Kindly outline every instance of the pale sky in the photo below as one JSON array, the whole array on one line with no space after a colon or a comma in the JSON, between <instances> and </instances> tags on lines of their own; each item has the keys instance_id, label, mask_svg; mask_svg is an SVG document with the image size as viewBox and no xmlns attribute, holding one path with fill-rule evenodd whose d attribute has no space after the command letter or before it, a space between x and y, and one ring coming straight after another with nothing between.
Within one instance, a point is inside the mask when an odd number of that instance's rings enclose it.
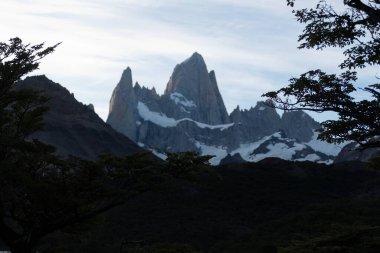
<instances>
[{"instance_id":1,"label":"pale sky","mask_svg":"<svg viewBox=\"0 0 380 253\"><path fill-rule=\"evenodd\" d=\"M25 42L37 43L44 42L48 45L63 42L54 53L43 60L39 70L32 74L44 74L55 82L59 83L71 91L80 102L87 104L94 104L96 112L106 121L110 97L123 71L127 66L131 67L134 80L147 87L156 87L157 93L162 94L175 65L190 57L194 51L203 55L209 70L215 70L219 88L229 113L237 106L248 109L261 99L263 93L285 87L288 79L312 69L320 68L331 73L338 73L338 64L344 59L339 49L329 49L324 51L298 50L297 36L302 30L302 26L297 23L285 0L112 0L0 0L1 19L0 41L6 41L12 37L19 37ZM368 69L358 77L375 82L376 71ZM329 114L318 116L311 114L320 121L328 118ZM335 5L343 1L331 0ZM309 4L317 2L310 0Z\"/></svg>"}]
</instances>

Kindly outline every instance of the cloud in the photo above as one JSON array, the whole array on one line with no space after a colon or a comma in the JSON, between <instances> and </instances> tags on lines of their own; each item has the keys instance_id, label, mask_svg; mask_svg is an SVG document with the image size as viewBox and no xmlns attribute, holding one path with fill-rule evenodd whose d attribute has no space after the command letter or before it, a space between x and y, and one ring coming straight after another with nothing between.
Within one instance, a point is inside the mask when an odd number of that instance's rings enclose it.
<instances>
[{"instance_id":1,"label":"cloud","mask_svg":"<svg viewBox=\"0 0 380 253\"><path fill-rule=\"evenodd\" d=\"M93 103L96 110L104 120L107 116L109 98L123 70L128 66L132 68L135 81L150 87L156 86L158 92L162 93L175 65L186 59L196 50L203 55L210 70L215 70L222 95L229 111L239 104L244 108L254 105L263 92L284 86L289 78L311 69L323 67L327 70L335 72L342 57L340 50L327 50L320 52L297 49L297 36L303 29L296 22L284 0L207 0L201 1L179 0L165 0L161 1L147 0L59 0L55 1L41 0L1 0L0 7L4 11L0 17L0 21L3 25L0 41L7 41L10 37L19 36L25 41L35 43L45 41L49 44L64 41L57 51L42 61L39 72L64 85L75 94L77 99L85 103ZM372 72L365 75L370 76Z\"/></svg>"}]
</instances>

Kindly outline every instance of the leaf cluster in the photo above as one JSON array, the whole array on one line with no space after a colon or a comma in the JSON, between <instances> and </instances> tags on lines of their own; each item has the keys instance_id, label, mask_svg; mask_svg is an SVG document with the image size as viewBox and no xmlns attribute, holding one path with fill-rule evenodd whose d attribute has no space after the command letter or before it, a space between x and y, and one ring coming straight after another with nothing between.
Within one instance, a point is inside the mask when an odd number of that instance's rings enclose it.
<instances>
[{"instance_id":1,"label":"leaf cluster","mask_svg":"<svg viewBox=\"0 0 380 253\"><path fill-rule=\"evenodd\" d=\"M206 155L201 155L196 152L189 151L185 152L172 153L168 152L166 153L167 157L166 162L166 172L175 178L179 179L183 179L189 182L197 183L201 181L202 176L211 175L217 177L217 175L214 170L210 168L209 160L214 156Z\"/></svg>"},{"instance_id":2,"label":"leaf cluster","mask_svg":"<svg viewBox=\"0 0 380 253\"><path fill-rule=\"evenodd\" d=\"M309 71L296 78L290 78L288 86L277 91L269 92L263 95L271 100L271 105L282 110L297 110L301 109L318 112L332 111L338 114L339 120L331 120L323 122L319 138L331 142L357 141L363 148L379 147L380 125L380 84L376 83L361 89L369 95L368 99L357 100L352 94L358 81L356 70L367 66L380 64L380 1L373 1L343 0L343 4L347 7L341 12L337 12L326 0L322 0L313 8L307 8L293 11L298 21L306 26L299 37L300 49L313 49L322 50L328 47L336 47L344 49L343 53L346 58L339 66L343 71L340 75L326 73L318 69ZM295 0L288 0L288 5L294 8Z\"/></svg>"}]
</instances>

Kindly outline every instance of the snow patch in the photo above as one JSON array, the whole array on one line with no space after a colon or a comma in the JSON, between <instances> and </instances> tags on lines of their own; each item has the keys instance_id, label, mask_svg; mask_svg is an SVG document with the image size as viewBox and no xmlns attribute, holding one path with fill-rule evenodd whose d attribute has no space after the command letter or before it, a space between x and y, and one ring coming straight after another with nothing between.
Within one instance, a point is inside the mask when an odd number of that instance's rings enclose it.
<instances>
[{"instance_id":1,"label":"snow patch","mask_svg":"<svg viewBox=\"0 0 380 253\"><path fill-rule=\"evenodd\" d=\"M155 150L151 150L154 155L159 158L163 160L166 160L167 159L167 155L163 153L159 152Z\"/></svg>"},{"instance_id":2,"label":"snow patch","mask_svg":"<svg viewBox=\"0 0 380 253\"><path fill-rule=\"evenodd\" d=\"M277 132L268 137L275 137L281 139L282 139L282 136L280 132Z\"/></svg>"},{"instance_id":3,"label":"snow patch","mask_svg":"<svg viewBox=\"0 0 380 253\"><path fill-rule=\"evenodd\" d=\"M270 151L264 154L258 154L252 155L250 156L251 160L256 162L268 157L277 157L286 160L291 160L293 155L296 153L296 149L290 147L284 143L278 143L274 144L275 145L271 144L266 147Z\"/></svg>"},{"instance_id":4,"label":"snow patch","mask_svg":"<svg viewBox=\"0 0 380 253\"><path fill-rule=\"evenodd\" d=\"M253 143L241 144L239 148L231 152L231 155L233 155L237 153L239 153L244 160L248 161L252 161L251 159L251 155L252 151L256 149L263 143L269 139L270 139L271 136L267 136L258 141Z\"/></svg>"},{"instance_id":5,"label":"snow patch","mask_svg":"<svg viewBox=\"0 0 380 253\"><path fill-rule=\"evenodd\" d=\"M314 134L311 141L305 144L309 146L316 151L318 151L327 155L336 156L337 156L344 146L351 142L346 142L339 144L333 144L322 141L317 139L318 135L318 132L314 130Z\"/></svg>"},{"instance_id":6,"label":"snow patch","mask_svg":"<svg viewBox=\"0 0 380 253\"><path fill-rule=\"evenodd\" d=\"M181 106L180 109L181 111L189 114L191 112L185 109L185 108Z\"/></svg>"},{"instance_id":7,"label":"snow patch","mask_svg":"<svg viewBox=\"0 0 380 253\"><path fill-rule=\"evenodd\" d=\"M189 121L193 122L200 128L219 129L222 131L227 129L233 126L234 124L235 123L225 124L215 125L211 125L203 123L198 122L188 118L183 118L185 119L178 120L178 124L179 123L183 121Z\"/></svg>"},{"instance_id":8,"label":"snow patch","mask_svg":"<svg viewBox=\"0 0 380 253\"><path fill-rule=\"evenodd\" d=\"M265 147L270 151L264 154L252 154L252 152L262 145L265 142L274 137L282 141L281 133L277 132L272 135L264 137L256 142L252 143L245 144L241 144L239 148L231 152L231 155L238 153L241 155L243 159L249 161L256 162L268 157L276 157L281 158L287 160L291 160L293 155L297 152L307 147L303 144L295 143L293 147L289 147L286 143L281 143L270 144Z\"/></svg>"},{"instance_id":9,"label":"snow patch","mask_svg":"<svg viewBox=\"0 0 380 253\"><path fill-rule=\"evenodd\" d=\"M291 139L282 138L280 132L276 133L265 137L253 143L241 144L239 148L231 152L231 155L238 153L242 156L243 159L247 161L256 162L269 157L275 157L280 158L286 160L292 160L293 156L297 151L301 151L309 146L311 148L315 150L325 154L329 156L335 156L339 153L341 149L345 144L340 145L330 144L329 143L317 140L318 133L316 131L311 141L307 143L299 143L295 142L292 146L289 146L285 143L281 142L277 143L269 144L266 147L269 151L265 153L253 154L251 153L256 149L265 142L272 138L276 138L280 140L289 141L296 141ZM325 161L321 161L321 157L316 154L310 154L302 158L296 159L296 161L310 161L324 163L329 164L333 162L332 160Z\"/></svg>"},{"instance_id":10,"label":"snow patch","mask_svg":"<svg viewBox=\"0 0 380 253\"><path fill-rule=\"evenodd\" d=\"M138 112L141 118L145 120L145 121L149 121L153 123L162 127L168 128L169 127L175 127L180 123L186 121L190 121L194 123L200 128L218 129L222 131L225 130L234 125L234 123L217 125L211 125L195 121L189 118L185 118L178 120L171 118L167 117L165 114L157 112L150 111L148 107L143 103L139 101L137 105Z\"/></svg>"},{"instance_id":11,"label":"snow patch","mask_svg":"<svg viewBox=\"0 0 380 253\"><path fill-rule=\"evenodd\" d=\"M204 144L197 141L196 140L195 144L197 148L201 150L201 154L204 155L210 155L215 156L211 159L210 160L210 164L213 165L218 165L223 158L227 156L227 150L225 147L221 147L209 146Z\"/></svg>"},{"instance_id":12,"label":"snow patch","mask_svg":"<svg viewBox=\"0 0 380 253\"><path fill-rule=\"evenodd\" d=\"M320 161L321 157L320 157L316 154L310 154L305 157L303 158L296 159L296 161L310 161L315 162Z\"/></svg>"},{"instance_id":13,"label":"snow patch","mask_svg":"<svg viewBox=\"0 0 380 253\"><path fill-rule=\"evenodd\" d=\"M155 124L164 127L174 127L177 125L177 121L175 119L167 117L165 114L150 111L148 107L143 103L142 102L138 102L137 107L140 117L146 121L150 121Z\"/></svg>"},{"instance_id":14,"label":"snow patch","mask_svg":"<svg viewBox=\"0 0 380 253\"><path fill-rule=\"evenodd\" d=\"M266 108L262 106L261 107L260 106L258 110L260 111L264 111Z\"/></svg>"},{"instance_id":15,"label":"snow patch","mask_svg":"<svg viewBox=\"0 0 380 253\"><path fill-rule=\"evenodd\" d=\"M176 92L170 94L170 99L174 101L177 105L181 105L189 108L194 107L196 107L196 105L193 101L189 100L184 96L180 93Z\"/></svg>"}]
</instances>

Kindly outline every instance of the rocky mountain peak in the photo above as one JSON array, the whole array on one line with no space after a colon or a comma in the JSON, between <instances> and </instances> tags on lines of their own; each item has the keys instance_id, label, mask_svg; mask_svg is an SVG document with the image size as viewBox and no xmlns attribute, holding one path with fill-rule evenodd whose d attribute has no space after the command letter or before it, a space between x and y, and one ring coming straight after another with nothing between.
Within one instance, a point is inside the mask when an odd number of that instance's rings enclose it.
<instances>
[{"instance_id":1,"label":"rocky mountain peak","mask_svg":"<svg viewBox=\"0 0 380 253\"><path fill-rule=\"evenodd\" d=\"M284 113L281 118L282 128L287 136L291 138L297 139L298 141L302 141L306 142L311 140L314 134L314 130L318 129L320 127L319 123L314 120L314 119L304 112L300 110L297 111L293 111L285 112Z\"/></svg>"},{"instance_id":2,"label":"rocky mountain peak","mask_svg":"<svg viewBox=\"0 0 380 253\"><path fill-rule=\"evenodd\" d=\"M130 67L127 67L123 72L120 80L119 85L128 87L132 87L133 86L132 77L132 72Z\"/></svg>"},{"instance_id":3,"label":"rocky mountain peak","mask_svg":"<svg viewBox=\"0 0 380 253\"><path fill-rule=\"evenodd\" d=\"M206 64L202 55L197 52L194 52L191 57L184 61L184 63L195 65L204 66L206 66Z\"/></svg>"},{"instance_id":4,"label":"rocky mountain peak","mask_svg":"<svg viewBox=\"0 0 380 253\"><path fill-rule=\"evenodd\" d=\"M240 133L243 142L244 139L254 138L260 136L267 136L279 130L280 126L281 119L275 109L266 105L265 102L259 101L255 107L251 107L248 111L247 109L241 110L238 106L230 115L231 121L241 126ZM248 138L247 135L251 137Z\"/></svg>"},{"instance_id":5,"label":"rocky mountain peak","mask_svg":"<svg viewBox=\"0 0 380 253\"><path fill-rule=\"evenodd\" d=\"M140 90L141 88L140 84L137 82L135 82L134 89L136 89Z\"/></svg>"},{"instance_id":6,"label":"rocky mountain peak","mask_svg":"<svg viewBox=\"0 0 380 253\"><path fill-rule=\"evenodd\" d=\"M207 67L203 58L199 53L194 53L191 57L175 67L165 90L165 95L169 95L173 93L178 93L188 100L193 102L198 107L190 117L204 123L213 124L224 124L230 122L224 103L219 91L214 71L208 72Z\"/></svg>"},{"instance_id":7,"label":"rocky mountain peak","mask_svg":"<svg viewBox=\"0 0 380 253\"><path fill-rule=\"evenodd\" d=\"M120 80L113 92L110 100L109 113L107 120L107 123L111 125L114 129L124 134L133 140L137 139L136 138L136 127L135 125L136 117L135 107L136 109L137 101L136 94L133 87L132 71L129 66L123 72Z\"/></svg>"},{"instance_id":8,"label":"rocky mountain peak","mask_svg":"<svg viewBox=\"0 0 380 253\"><path fill-rule=\"evenodd\" d=\"M179 64L175 67L165 90L165 94L177 92L182 94L188 98L194 101L198 100L199 94L203 87L207 86L210 81L209 79L207 67L203 58L200 54L194 53L191 57Z\"/></svg>"}]
</instances>

